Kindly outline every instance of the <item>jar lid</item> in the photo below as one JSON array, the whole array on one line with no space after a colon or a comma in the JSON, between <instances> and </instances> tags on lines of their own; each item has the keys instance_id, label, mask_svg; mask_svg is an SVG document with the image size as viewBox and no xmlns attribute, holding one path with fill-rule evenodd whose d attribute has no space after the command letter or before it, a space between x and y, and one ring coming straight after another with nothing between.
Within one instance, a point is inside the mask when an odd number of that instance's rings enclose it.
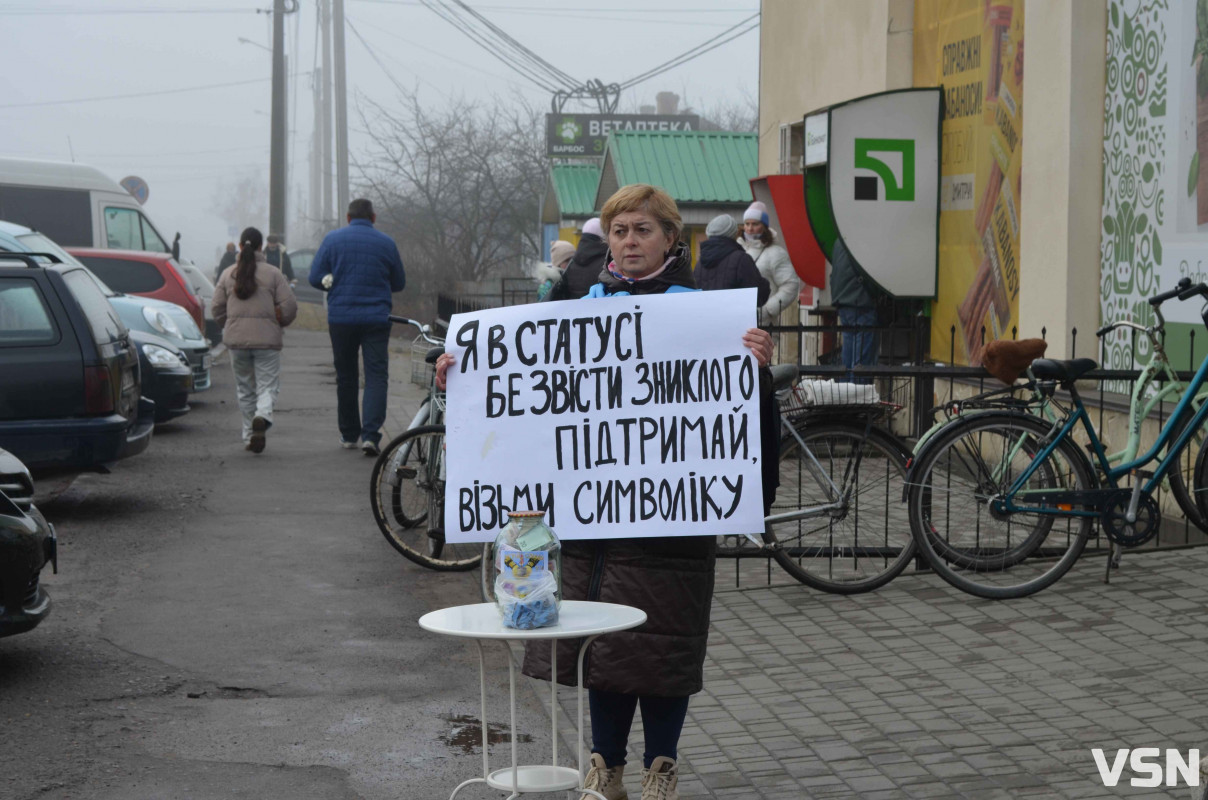
<instances>
[{"instance_id":1,"label":"jar lid","mask_svg":"<svg viewBox=\"0 0 1208 800\"><path fill-rule=\"evenodd\" d=\"M528 518L543 517L546 513L543 511L534 511L530 510L528 511L509 511L507 515L511 518Z\"/></svg>"}]
</instances>

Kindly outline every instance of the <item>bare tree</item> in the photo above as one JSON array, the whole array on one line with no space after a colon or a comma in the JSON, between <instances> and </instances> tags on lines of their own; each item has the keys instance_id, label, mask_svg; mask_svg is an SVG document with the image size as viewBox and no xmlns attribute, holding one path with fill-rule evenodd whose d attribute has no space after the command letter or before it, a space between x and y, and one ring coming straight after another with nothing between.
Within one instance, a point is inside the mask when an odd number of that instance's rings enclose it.
<instances>
[{"instance_id":1,"label":"bare tree","mask_svg":"<svg viewBox=\"0 0 1208 800\"><path fill-rule=\"evenodd\" d=\"M249 226L258 225L263 227L268 215L268 181L263 175L256 173L220 184L211 201L211 208L226 224L239 230Z\"/></svg>"},{"instance_id":2,"label":"bare tree","mask_svg":"<svg viewBox=\"0 0 1208 800\"><path fill-rule=\"evenodd\" d=\"M506 274L520 275L522 261L540 256L539 206L548 174L540 113L519 99L482 106L458 98L435 110L421 103L414 91L401 95L401 111L394 112L365 99L360 116L373 144L358 166L378 209L380 227L396 239L407 268L409 285L424 293L450 289L456 281L477 281Z\"/></svg>"}]
</instances>

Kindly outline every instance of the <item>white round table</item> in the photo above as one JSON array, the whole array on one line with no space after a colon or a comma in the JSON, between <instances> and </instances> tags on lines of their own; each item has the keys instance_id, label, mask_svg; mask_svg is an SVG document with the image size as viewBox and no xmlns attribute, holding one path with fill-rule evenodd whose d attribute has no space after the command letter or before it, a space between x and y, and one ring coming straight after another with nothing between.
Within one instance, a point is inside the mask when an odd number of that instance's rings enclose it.
<instances>
[{"instance_id":1,"label":"white round table","mask_svg":"<svg viewBox=\"0 0 1208 800\"><path fill-rule=\"evenodd\" d=\"M492 603L457 606L430 612L419 619L420 628L434 633L475 640L479 652L483 777L469 779L456 787L450 796L451 800L467 785L482 782L493 788L511 792L507 800L512 800L521 794L567 790L575 790L607 800L602 794L581 787L584 762L583 737L583 663L587 645L598 636L637 627L647 621L645 612L628 606L597 602L564 600L561 604L558 624L532 630L521 630L504 627L497 607ZM526 766L517 764L515 665L508 654L511 743L511 766L491 772L489 766L486 713L485 657L482 642L486 640L518 641L520 640L584 638L577 657L578 769L558 766L557 646L551 643L551 688L552 752L550 765Z\"/></svg>"}]
</instances>

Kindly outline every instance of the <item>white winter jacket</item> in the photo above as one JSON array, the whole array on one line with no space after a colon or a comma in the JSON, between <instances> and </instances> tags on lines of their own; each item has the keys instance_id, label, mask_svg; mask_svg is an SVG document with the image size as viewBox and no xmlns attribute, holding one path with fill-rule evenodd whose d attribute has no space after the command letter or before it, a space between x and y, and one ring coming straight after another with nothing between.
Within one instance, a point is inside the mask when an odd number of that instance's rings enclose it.
<instances>
[{"instance_id":1,"label":"white winter jacket","mask_svg":"<svg viewBox=\"0 0 1208 800\"><path fill-rule=\"evenodd\" d=\"M761 241L750 241L743 237L739 238L739 243L754 261L760 273L770 284L770 295L766 304L760 310L759 325L769 325L777 322L783 310L797 303L803 283L797 275L791 263L787 252L784 247L777 243L778 234L769 227L774 243L765 247Z\"/></svg>"}]
</instances>

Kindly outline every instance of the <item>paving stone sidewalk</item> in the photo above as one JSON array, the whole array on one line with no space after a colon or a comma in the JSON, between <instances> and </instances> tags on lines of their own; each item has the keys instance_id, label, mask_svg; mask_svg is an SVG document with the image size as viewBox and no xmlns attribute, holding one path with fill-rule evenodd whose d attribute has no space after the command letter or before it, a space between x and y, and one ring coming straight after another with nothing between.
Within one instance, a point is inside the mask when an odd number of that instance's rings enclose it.
<instances>
[{"instance_id":1,"label":"paving stone sidewalk","mask_svg":"<svg viewBox=\"0 0 1208 800\"><path fill-rule=\"evenodd\" d=\"M1104 787L1090 749L1100 747L1111 761L1118 748L1148 747L1208 750L1208 547L1128 555L1108 585L1103 583L1103 558L1087 556L1053 588L1027 599L999 602L972 599L927 574L905 575L876 593L854 596L823 595L785 579L774 565L772 587L745 580L733 589L734 564L720 561L703 693L693 697L681 746L680 797L737 800L948 798L987 800L1027 798L1190 798L1187 786L1147 789L1130 786L1127 767L1119 786ZM401 432L423 393L408 384L410 350L393 346L390 435ZM631 738L630 797L639 796L640 719ZM574 719L574 693L564 691L560 698L565 721ZM549 703L547 683L529 682L535 702ZM464 574L468 595L473 593L478 577Z\"/></svg>"}]
</instances>

